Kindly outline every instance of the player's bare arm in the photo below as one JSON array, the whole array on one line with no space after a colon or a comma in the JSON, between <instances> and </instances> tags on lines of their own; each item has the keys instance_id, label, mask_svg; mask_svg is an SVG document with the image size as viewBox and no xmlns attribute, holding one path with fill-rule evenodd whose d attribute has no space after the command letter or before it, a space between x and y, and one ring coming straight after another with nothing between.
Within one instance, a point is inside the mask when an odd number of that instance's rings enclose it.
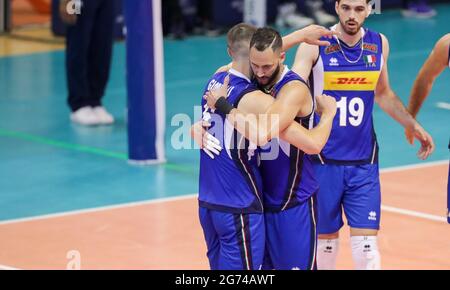
<instances>
[{"instance_id":1,"label":"player's bare arm","mask_svg":"<svg viewBox=\"0 0 450 290\"><path fill-rule=\"evenodd\" d=\"M327 37L330 38L334 35L339 35L340 33L336 31L332 31L321 26L317 25L311 25L301 29L293 32L283 37L283 46L282 51L287 51L293 47L300 44L304 45L308 45L316 48L318 55L318 46L327 46L331 44L327 41L319 40L323 37ZM231 67L231 63L223 66L217 69L216 73L228 71ZM293 71L297 72L296 70L292 69Z\"/></svg>"},{"instance_id":2,"label":"player's bare arm","mask_svg":"<svg viewBox=\"0 0 450 290\"><path fill-rule=\"evenodd\" d=\"M296 115L295 111L291 111L292 119L286 119L288 130L280 134L283 130L279 129L279 114L272 114L276 109L285 109L284 105L278 106L272 97L260 91L255 91L245 95L240 101L237 109L233 108L226 117L239 132L252 142L260 146L264 145L274 137L269 137L272 133L276 137L280 136L281 138L300 149L309 154L318 154L322 149L328 139L332 125L332 121L336 112L336 104L333 98L326 96L321 96L318 101L318 105L324 117L315 129L309 130L306 129L296 122L292 122ZM214 100L218 100L222 94L226 93L226 86L229 80L225 80L224 85L220 89L209 92L209 103L214 107Z\"/></svg>"},{"instance_id":3,"label":"player's bare arm","mask_svg":"<svg viewBox=\"0 0 450 290\"><path fill-rule=\"evenodd\" d=\"M331 44L327 41L319 40L323 37L330 38L334 35L339 35L340 32L332 31L322 26L316 25L310 25L304 28L293 32L283 37L283 46L282 50L286 51L290 49L296 45L303 43L307 43L312 45L327 46Z\"/></svg>"},{"instance_id":4,"label":"player's bare arm","mask_svg":"<svg viewBox=\"0 0 450 290\"><path fill-rule=\"evenodd\" d=\"M427 158L434 150L434 143L432 138L412 116L407 110L399 98L392 89L389 82L388 68L389 46L387 38L382 34L384 64L376 89L375 100L382 109L405 128L414 132L414 137L421 142L421 147L418 153L418 157L423 160Z\"/></svg>"},{"instance_id":5,"label":"player's bare arm","mask_svg":"<svg viewBox=\"0 0 450 290\"><path fill-rule=\"evenodd\" d=\"M434 82L436 79L448 65L448 52L450 44L450 34L447 34L438 41L430 55L421 69L414 83L409 102L408 110L415 119L423 103L430 93ZM409 130L405 130L405 134L409 143L413 145L414 137L413 132Z\"/></svg>"},{"instance_id":6,"label":"player's bare arm","mask_svg":"<svg viewBox=\"0 0 450 290\"><path fill-rule=\"evenodd\" d=\"M319 154L327 141L330 134L334 117L336 113L336 103L333 97L325 96L320 96L318 99L318 107L319 113L323 116L320 122L313 130L308 130L296 122L291 122L285 131L279 132L279 137L308 154ZM258 138L266 138L267 128L264 124L270 116L267 113L276 101L270 96L260 91L256 91L243 97L238 107L233 113L240 111L236 118L242 118L242 116L249 113L257 117L259 124L251 123L253 119L245 118L251 122L246 124L247 134L251 135L251 131L259 130L266 131ZM243 123L241 119L237 122Z\"/></svg>"},{"instance_id":7,"label":"player's bare arm","mask_svg":"<svg viewBox=\"0 0 450 290\"><path fill-rule=\"evenodd\" d=\"M228 119L231 123L236 125L236 129L252 141L259 145L265 144L271 139L279 136L279 133L286 129L294 120L299 113L300 108L305 108L310 111L312 106L310 92L306 85L300 82L291 82L284 87L281 91L278 98L265 110L258 110L259 116L263 121L255 123L248 120L243 112L239 108L231 110L227 116ZM226 89L230 78L227 77L222 87L214 91L208 92L205 98L211 108L215 108L216 104L221 97L226 97ZM255 99L251 105L257 107L261 103L260 99ZM262 92L257 91L247 94L251 96L261 96ZM245 131L245 127L250 128L250 132ZM240 105L243 101L241 99ZM269 98L274 99L268 96Z\"/></svg>"},{"instance_id":8,"label":"player's bare arm","mask_svg":"<svg viewBox=\"0 0 450 290\"><path fill-rule=\"evenodd\" d=\"M412 90L408 108L409 111L414 118L416 117L424 101L430 93L432 87L435 80L442 72L448 65L448 54L450 42L450 34L447 34L438 41L433 50L420 71L416 79Z\"/></svg>"},{"instance_id":9,"label":"player's bare arm","mask_svg":"<svg viewBox=\"0 0 450 290\"><path fill-rule=\"evenodd\" d=\"M301 44L297 50L295 58L294 63L291 69L293 71L299 75L306 80L308 79L314 65L314 62L318 59L319 50L318 46L304 43L305 44Z\"/></svg>"},{"instance_id":10,"label":"player's bare arm","mask_svg":"<svg viewBox=\"0 0 450 290\"><path fill-rule=\"evenodd\" d=\"M322 150L329 138L337 108L335 99L329 96L323 95L316 97L317 109L317 113L321 115L320 123L312 130L307 130L298 123L294 122L285 130L280 134L280 138L302 150L308 154L319 154ZM306 131L310 135L313 142L307 144L311 147L306 148L305 144L298 144L304 137L303 131Z\"/></svg>"}]
</instances>

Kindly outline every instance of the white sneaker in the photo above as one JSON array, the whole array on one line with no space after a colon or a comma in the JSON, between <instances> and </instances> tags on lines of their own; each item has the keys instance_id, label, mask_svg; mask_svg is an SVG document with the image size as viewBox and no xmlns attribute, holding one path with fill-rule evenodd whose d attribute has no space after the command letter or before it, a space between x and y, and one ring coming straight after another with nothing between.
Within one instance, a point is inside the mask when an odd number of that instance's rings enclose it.
<instances>
[{"instance_id":1,"label":"white sneaker","mask_svg":"<svg viewBox=\"0 0 450 290\"><path fill-rule=\"evenodd\" d=\"M305 4L307 8L309 13L308 14L312 16L318 25L326 26L334 24L338 21L337 17L326 12L323 8L323 2L321 1L306 1Z\"/></svg>"},{"instance_id":2,"label":"white sneaker","mask_svg":"<svg viewBox=\"0 0 450 290\"><path fill-rule=\"evenodd\" d=\"M326 26L334 24L338 21L336 17L328 13L322 9L319 9L314 12L313 11L313 15L319 25Z\"/></svg>"},{"instance_id":3,"label":"white sneaker","mask_svg":"<svg viewBox=\"0 0 450 290\"><path fill-rule=\"evenodd\" d=\"M91 126L99 124L99 120L95 114L94 113L91 107L82 107L71 114L70 117L71 121L78 124L86 126Z\"/></svg>"},{"instance_id":4,"label":"white sneaker","mask_svg":"<svg viewBox=\"0 0 450 290\"><path fill-rule=\"evenodd\" d=\"M291 28L294 29L300 29L310 25L314 23L314 20L311 18L304 16L303 14L295 13L296 14L291 14L287 16L286 17L284 20L286 25Z\"/></svg>"},{"instance_id":5,"label":"white sneaker","mask_svg":"<svg viewBox=\"0 0 450 290\"><path fill-rule=\"evenodd\" d=\"M299 29L305 27L314 23L314 20L301 14L296 12L296 7L297 7L295 3L289 3L278 6L278 13L276 21L276 25L280 28L287 27L295 29Z\"/></svg>"},{"instance_id":6,"label":"white sneaker","mask_svg":"<svg viewBox=\"0 0 450 290\"><path fill-rule=\"evenodd\" d=\"M97 107L92 108L93 113L94 113L99 121L100 124L109 125L114 123L114 117L108 112L107 112L105 108L101 106L97 106Z\"/></svg>"}]
</instances>

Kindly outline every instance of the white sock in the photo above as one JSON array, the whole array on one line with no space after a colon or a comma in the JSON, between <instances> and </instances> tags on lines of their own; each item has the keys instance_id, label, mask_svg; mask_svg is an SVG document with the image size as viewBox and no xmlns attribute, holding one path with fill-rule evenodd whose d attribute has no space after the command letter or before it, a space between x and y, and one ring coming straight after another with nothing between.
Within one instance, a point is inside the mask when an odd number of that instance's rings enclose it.
<instances>
[{"instance_id":1,"label":"white sock","mask_svg":"<svg viewBox=\"0 0 450 290\"><path fill-rule=\"evenodd\" d=\"M339 246L339 239L318 239L317 258L317 264L318 270L336 270L336 263Z\"/></svg>"},{"instance_id":2,"label":"white sock","mask_svg":"<svg viewBox=\"0 0 450 290\"><path fill-rule=\"evenodd\" d=\"M353 260L355 265L355 270L381 270L381 259L377 243L377 236L352 236L351 239L351 244Z\"/></svg>"}]
</instances>

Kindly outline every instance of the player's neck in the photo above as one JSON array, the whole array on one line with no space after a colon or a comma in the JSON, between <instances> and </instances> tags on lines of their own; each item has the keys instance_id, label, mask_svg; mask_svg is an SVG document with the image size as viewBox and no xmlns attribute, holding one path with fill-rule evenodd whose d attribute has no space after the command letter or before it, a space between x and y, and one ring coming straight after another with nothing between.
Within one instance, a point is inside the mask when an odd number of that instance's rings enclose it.
<instances>
[{"instance_id":1,"label":"player's neck","mask_svg":"<svg viewBox=\"0 0 450 290\"><path fill-rule=\"evenodd\" d=\"M339 38L346 44L351 47L357 44L360 40L362 36L361 31L358 31L358 33L351 35L345 32L340 23L338 23L336 27L336 30L341 33L340 34Z\"/></svg>"},{"instance_id":2,"label":"player's neck","mask_svg":"<svg viewBox=\"0 0 450 290\"><path fill-rule=\"evenodd\" d=\"M231 68L243 74L249 79L251 79L250 68L248 61L236 61L236 60L232 62L232 64Z\"/></svg>"},{"instance_id":3,"label":"player's neck","mask_svg":"<svg viewBox=\"0 0 450 290\"><path fill-rule=\"evenodd\" d=\"M265 89L270 90L272 90L276 83L277 84L279 82L284 71L284 65L279 64L281 65L280 66L278 70L277 76L273 79L273 81L265 86Z\"/></svg>"}]
</instances>

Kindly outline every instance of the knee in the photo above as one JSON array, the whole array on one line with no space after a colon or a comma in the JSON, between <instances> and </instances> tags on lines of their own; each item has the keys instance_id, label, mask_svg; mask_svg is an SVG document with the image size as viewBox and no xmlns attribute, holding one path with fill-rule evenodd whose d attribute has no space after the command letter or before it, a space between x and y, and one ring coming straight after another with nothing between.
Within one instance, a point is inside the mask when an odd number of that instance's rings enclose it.
<instances>
[{"instance_id":1,"label":"knee","mask_svg":"<svg viewBox=\"0 0 450 290\"><path fill-rule=\"evenodd\" d=\"M320 234L318 235L318 239L330 240L334 239L338 239L339 237L339 232L334 232L336 233L326 234Z\"/></svg>"}]
</instances>

